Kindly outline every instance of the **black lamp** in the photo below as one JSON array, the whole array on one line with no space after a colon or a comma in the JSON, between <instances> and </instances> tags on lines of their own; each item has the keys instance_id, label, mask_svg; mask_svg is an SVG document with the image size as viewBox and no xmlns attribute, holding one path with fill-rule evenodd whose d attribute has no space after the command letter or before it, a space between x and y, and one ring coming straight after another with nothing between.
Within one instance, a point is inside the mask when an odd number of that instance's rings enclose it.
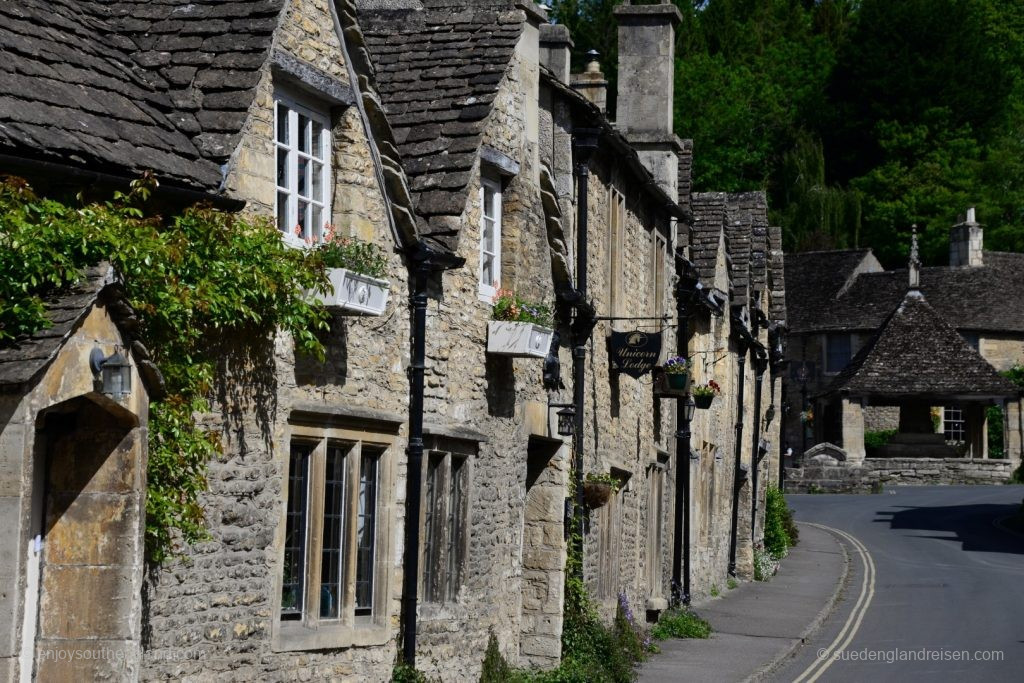
<instances>
[{"instance_id":1,"label":"black lamp","mask_svg":"<svg viewBox=\"0 0 1024 683\"><path fill-rule=\"evenodd\" d=\"M687 396L686 400L684 404L684 417L687 422L691 422L694 416L696 406L692 396Z\"/></svg>"},{"instance_id":2,"label":"black lamp","mask_svg":"<svg viewBox=\"0 0 1024 683\"><path fill-rule=\"evenodd\" d=\"M776 412L774 404L770 404L767 409L764 415L764 429L766 430L773 420Z\"/></svg>"},{"instance_id":3,"label":"black lamp","mask_svg":"<svg viewBox=\"0 0 1024 683\"><path fill-rule=\"evenodd\" d=\"M129 361L121 352L116 350L112 355L106 357L100 348L94 348L90 355L90 367L94 375L99 377L99 383L103 393L117 400L122 400L132 392L132 367Z\"/></svg>"},{"instance_id":4,"label":"black lamp","mask_svg":"<svg viewBox=\"0 0 1024 683\"><path fill-rule=\"evenodd\" d=\"M557 412L558 420L558 425L557 430L559 435L564 436L572 436L574 432L575 411L573 406L568 405L563 407Z\"/></svg>"}]
</instances>

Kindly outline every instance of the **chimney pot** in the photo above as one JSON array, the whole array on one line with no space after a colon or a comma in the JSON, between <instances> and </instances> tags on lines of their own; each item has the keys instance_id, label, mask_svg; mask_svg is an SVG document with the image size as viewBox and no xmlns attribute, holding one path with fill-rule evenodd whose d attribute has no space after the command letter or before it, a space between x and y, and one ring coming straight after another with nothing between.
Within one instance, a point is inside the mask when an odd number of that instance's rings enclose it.
<instances>
[{"instance_id":1,"label":"chimney pot","mask_svg":"<svg viewBox=\"0 0 1024 683\"><path fill-rule=\"evenodd\" d=\"M585 97L602 111L606 112L607 94L607 80L601 71L598 59L599 53L592 49L586 53L590 60L582 73L571 75L571 87Z\"/></svg>"}]
</instances>

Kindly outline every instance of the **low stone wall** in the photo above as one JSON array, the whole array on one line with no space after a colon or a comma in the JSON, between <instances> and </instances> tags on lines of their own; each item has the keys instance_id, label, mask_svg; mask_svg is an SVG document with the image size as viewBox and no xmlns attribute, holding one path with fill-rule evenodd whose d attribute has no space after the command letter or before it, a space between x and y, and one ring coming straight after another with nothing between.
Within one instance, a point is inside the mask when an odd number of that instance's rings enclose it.
<instances>
[{"instance_id":1,"label":"low stone wall","mask_svg":"<svg viewBox=\"0 0 1024 683\"><path fill-rule=\"evenodd\" d=\"M966 484L1006 484L1019 462L1015 460L993 460L958 458L875 458L865 460L860 466L839 462L835 464L821 463L808 463L800 467L786 468L785 491L793 493L838 492L853 493L870 492L884 485L943 485Z\"/></svg>"}]
</instances>

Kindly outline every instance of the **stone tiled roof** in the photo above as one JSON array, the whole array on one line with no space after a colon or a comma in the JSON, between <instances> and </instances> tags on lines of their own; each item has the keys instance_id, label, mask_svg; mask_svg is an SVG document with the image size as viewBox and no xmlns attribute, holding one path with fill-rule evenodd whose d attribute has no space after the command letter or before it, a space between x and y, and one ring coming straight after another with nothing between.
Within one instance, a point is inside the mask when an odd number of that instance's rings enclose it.
<instances>
[{"instance_id":1,"label":"stone tiled roof","mask_svg":"<svg viewBox=\"0 0 1024 683\"><path fill-rule=\"evenodd\" d=\"M698 272L701 284L705 287L713 287L715 278L715 272L721 235L725 222L727 194L714 192L693 193L691 199L693 214L693 222L691 230L691 258Z\"/></svg>"},{"instance_id":2,"label":"stone tiled roof","mask_svg":"<svg viewBox=\"0 0 1024 683\"><path fill-rule=\"evenodd\" d=\"M1015 396L1018 392L1014 384L1002 376L963 339L926 300L924 295L917 291L905 292L903 300L889 316L880 329L828 388L825 393L843 391L851 394L894 399L904 397L975 397Z\"/></svg>"},{"instance_id":3,"label":"stone tiled roof","mask_svg":"<svg viewBox=\"0 0 1024 683\"><path fill-rule=\"evenodd\" d=\"M857 268L871 253L869 249L854 249L786 254L784 260L784 273L788 297L788 326L793 333L814 330L836 305L836 299L841 290L852 282ZM876 329L881 320L892 311L899 299L893 299L886 303L885 309L871 329ZM905 292L905 285L899 292L899 297Z\"/></svg>"},{"instance_id":4,"label":"stone tiled roof","mask_svg":"<svg viewBox=\"0 0 1024 683\"><path fill-rule=\"evenodd\" d=\"M357 15L375 71L377 88L395 136L420 221L420 234L448 248L454 248L459 230L458 219L465 208L470 174L480 146L484 127L500 84L511 60L525 20L524 12L515 9L512 0L423 0L419 2L383 2L379 0L358 0Z\"/></svg>"},{"instance_id":5,"label":"stone tiled roof","mask_svg":"<svg viewBox=\"0 0 1024 683\"><path fill-rule=\"evenodd\" d=\"M767 234L767 200L763 192L728 193L726 208L726 247L731 260L730 275L732 286L732 305L746 305L751 292L763 288L766 282Z\"/></svg>"},{"instance_id":6,"label":"stone tiled roof","mask_svg":"<svg viewBox=\"0 0 1024 683\"><path fill-rule=\"evenodd\" d=\"M677 170L678 186L678 204L686 210L691 210L693 150L693 141L685 138L682 142L682 149L678 156L678 166Z\"/></svg>"},{"instance_id":7,"label":"stone tiled roof","mask_svg":"<svg viewBox=\"0 0 1024 683\"><path fill-rule=\"evenodd\" d=\"M262 65L267 57L283 0L23 0L0 3L0 152L130 176L151 168L166 182L216 191L223 180L220 168L234 150Z\"/></svg>"},{"instance_id":8,"label":"stone tiled roof","mask_svg":"<svg viewBox=\"0 0 1024 683\"><path fill-rule=\"evenodd\" d=\"M795 331L860 331L877 329L896 305L901 301L908 283L907 269L862 273L849 280L856 266L848 255L854 252L819 252L815 254L786 255L786 274L791 304L791 328ZM1024 333L1024 254L984 252L982 267L922 267L920 288L933 308L951 325L959 330L1016 333Z\"/></svg>"},{"instance_id":9,"label":"stone tiled roof","mask_svg":"<svg viewBox=\"0 0 1024 683\"><path fill-rule=\"evenodd\" d=\"M77 284L66 291L45 300L46 315L52 325L39 331L34 334L0 346L0 392L14 390L31 380L54 359L62 346L94 304L101 290L113 282L113 272L109 265L87 269Z\"/></svg>"},{"instance_id":10,"label":"stone tiled roof","mask_svg":"<svg viewBox=\"0 0 1024 683\"><path fill-rule=\"evenodd\" d=\"M786 290L784 262L785 258L782 246L782 231L780 227L768 227L768 245L769 249L768 268L768 283L770 299L769 317L772 321L787 322Z\"/></svg>"}]
</instances>

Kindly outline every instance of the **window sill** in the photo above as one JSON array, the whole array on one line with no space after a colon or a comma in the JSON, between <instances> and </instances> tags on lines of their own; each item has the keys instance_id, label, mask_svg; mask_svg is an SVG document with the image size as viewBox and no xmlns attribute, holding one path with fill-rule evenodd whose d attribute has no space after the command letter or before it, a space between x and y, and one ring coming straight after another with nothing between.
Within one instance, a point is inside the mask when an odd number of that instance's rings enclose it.
<instances>
[{"instance_id":1,"label":"window sill","mask_svg":"<svg viewBox=\"0 0 1024 683\"><path fill-rule=\"evenodd\" d=\"M340 648L378 646L386 644L390 640L391 636L388 627L372 624L350 626L346 625L332 625L315 629L292 623L280 623L272 646L273 650L279 652L302 651Z\"/></svg>"}]
</instances>

